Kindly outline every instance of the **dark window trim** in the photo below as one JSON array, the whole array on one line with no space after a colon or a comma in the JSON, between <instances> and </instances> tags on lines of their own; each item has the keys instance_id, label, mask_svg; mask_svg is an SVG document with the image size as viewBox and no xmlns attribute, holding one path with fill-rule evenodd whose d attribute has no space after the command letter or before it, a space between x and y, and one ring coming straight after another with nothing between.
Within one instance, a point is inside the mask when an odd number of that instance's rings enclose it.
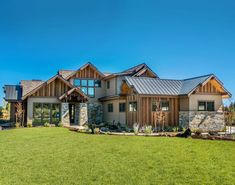
<instances>
[{"instance_id":1,"label":"dark window trim","mask_svg":"<svg viewBox=\"0 0 235 185\"><path fill-rule=\"evenodd\" d=\"M198 100L198 102L197 106L198 106L197 110L201 112L214 112L215 111L215 101L211 100ZM199 103L201 102L205 102L205 107L206 105L205 110L199 110ZM214 110L210 111L208 109L208 102L211 103L213 103L214 105Z\"/></svg>"},{"instance_id":2,"label":"dark window trim","mask_svg":"<svg viewBox=\"0 0 235 185\"><path fill-rule=\"evenodd\" d=\"M119 103L119 112L122 113L126 112L126 103ZM124 110L122 109L123 107L121 107L121 105L125 105L124 106Z\"/></svg>"},{"instance_id":3,"label":"dark window trim","mask_svg":"<svg viewBox=\"0 0 235 185\"><path fill-rule=\"evenodd\" d=\"M107 103L108 109L108 113L113 113L114 109L113 111L114 106L113 108L113 103L109 103L108 105Z\"/></svg>"},{"instance_id":4,"label":"dark window trim","mask_svg":"<svg viewBox=\"0 0 235 185\"><path fill-rule=\"evenodd\" d=\"M38 102L34 102L33 105L33 121L34 123L35 115L34 108L36 104L39 104L40 106L41 112L40 121L42 125L44 117L43 112L43 105L48 104L49 106L50 111L50 115L49 119L50 119L49 123L52 124L56 124L52 122L52 105L59 105L59 115L60 113L58 124L61 120L61 115L62 117L61 112L61 108L62 108L60 103L52 103L42 102L44 103Z\"/></svg>"},{"instance_id":5,"label":"dark window trim","mask_svg":"<svg viewBox=\"0 0 235 185\"><path fill-rule=\"evenodd\" d=\"M129 108L128 106L129 112L137 112L138 110L138 105L137 101L133 101L129 102ZM136 106L136 110L131 110L131 106L130 108L131 104L135 104Z\"/></svg>"},{"instance_id":6,"label":"dark window trim","mask_svg":"<svg viewBox=\"0 0 235 185\"><path fill-rule=\"evenodd\" d=\"M83 88L87 88L87 93L84 93L87 95L91 98L95 98L96 88L100 88L102 87L102 81L99 79L85 78L74 78L73 81L74 79L73 85L75 86L75 80L80 80L80 86L77 86L75 87L79 87L81 89ZM89 88L94 88L94 95L89 95L88 87ZM89 80L93 80L94 85L93 86L89 86ZM87 82L86 86L83 86L82 84L82 80L86 80ZM100 87L98 85L97 87L95 82L97 81L100 81Z\"/></svg>"}]
</instances>

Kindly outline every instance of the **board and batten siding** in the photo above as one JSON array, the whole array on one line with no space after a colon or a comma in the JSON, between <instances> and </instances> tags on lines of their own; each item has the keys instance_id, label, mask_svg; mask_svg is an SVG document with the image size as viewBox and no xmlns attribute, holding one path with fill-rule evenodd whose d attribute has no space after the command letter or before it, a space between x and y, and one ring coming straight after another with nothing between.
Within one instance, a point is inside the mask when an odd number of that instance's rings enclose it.
<instances>
[{"instance_id":1,"label":"board and batten siding","mask_svg":"<svg viewBox=\"0 0 235 185\"><path fill-rule=\"evenodd\" d=\"M178 125L179 115L179 98L177 97L164 97L150 96L144 97L140 95L128 95L127 98L126 123L131 127L134 123L138 123L142 126L147 125L151 125L154 127L161 125L176 126ZM152 111L152 105L153 101L161 101L161 99L168 100L169 102L170 110L168 111L160 111L156 112ZM129 109L129 103L132 102L137 102L137 111L135 112L130 112Z\"/></svg>"}]
</instances>

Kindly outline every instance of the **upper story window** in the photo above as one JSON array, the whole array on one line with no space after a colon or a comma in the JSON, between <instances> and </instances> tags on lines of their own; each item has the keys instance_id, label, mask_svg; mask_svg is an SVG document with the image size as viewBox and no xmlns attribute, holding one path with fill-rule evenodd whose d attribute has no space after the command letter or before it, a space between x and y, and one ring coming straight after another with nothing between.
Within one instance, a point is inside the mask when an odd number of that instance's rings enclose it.
<instances>
[{"instance_id":1,"label":"upper story window","mask_svg":"<svg viewBox=\"0 0 235 185\"><path fill-rule=\"evenodd\" d=\"M110 81L107 81L107 89L110 89Z\"/></svg>"},{"instance_id":2,"label":"upper story window","mask_svg":"<svg viewBox=\"0 0 235 185\"><path fill-rule=\"evenodd\" d=\"M198 104L198 111L215 111L215 103L212 101L199 101Z\"/></svg>"},{"instance_id":3,"label":"upper story window","mask_svg":"<svg viewBox=\"0 0 235 185\"><path fill-rule=\"evenodd\" d=\"M90 97L93 98L95 97L95 88L100 88L101 86L101 80L85 79L74 79L74 86L79 87L80 87L83 92Z\"/></svg>"}]
</instances>

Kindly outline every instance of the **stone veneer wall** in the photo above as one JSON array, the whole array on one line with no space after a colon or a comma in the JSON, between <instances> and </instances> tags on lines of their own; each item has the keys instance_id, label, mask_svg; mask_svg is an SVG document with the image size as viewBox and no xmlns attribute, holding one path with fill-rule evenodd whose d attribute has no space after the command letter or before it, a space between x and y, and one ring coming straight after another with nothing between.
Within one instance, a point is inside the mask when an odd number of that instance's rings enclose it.
<instances>
[{"instance_id":1,"label":"stone veneer wall","mask_svg":"<svg viewBox=\"0 0 235 185\"><path fill-rule=\"evenodd\" d=\"M64 126L69 126L70 124L69 109L69 104L67 103L61 103L61 121Z\"/></svg>"},{"instance_id":2,"label":"stone veneer wall","mask_svg":"<svg viewBox=\"0 0 235 185\"><path fill-rule=\"evenodd\" d=\"M220 131L224 130L225 126L225 121L223 112L217 111L219 112L211 112L189 111L180 111L179 116L179 125L183 127L186 127L192 129L200 129L204 131Z\"/></svg>"},{"instance_id":3,"label":"stone veneer wall","mask_svg":"<svg viewBox=\"0 0 235 185\"><path fill-rule=\"evenodd\" d=\"M102 118L104 117L103 114L103 108L102 104L98 103L89 103L88 106L88 122L90 123L94 123L98 124L103 122L104 119Z\"/></svg>"}]
</instances>

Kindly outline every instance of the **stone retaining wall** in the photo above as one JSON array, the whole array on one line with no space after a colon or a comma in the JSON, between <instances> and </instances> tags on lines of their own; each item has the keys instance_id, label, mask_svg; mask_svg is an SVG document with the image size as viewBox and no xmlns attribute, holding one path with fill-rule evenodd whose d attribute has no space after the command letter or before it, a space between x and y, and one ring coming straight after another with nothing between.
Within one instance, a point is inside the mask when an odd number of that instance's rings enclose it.
<instances>
[{"instance_id":1,"label":"stone retaining wall","mask_svg":"<svg viewBox=\"0 0 235 185\"><path fill-rule=\"evenodd\" d=\"M180 126L184 127L188 127L191 129L200 129L204 131L223 131L225 127L225 121L223 112L208 112L192 111L181 111L179 114L179 122Z\"/></svg>"}]
</instances>

